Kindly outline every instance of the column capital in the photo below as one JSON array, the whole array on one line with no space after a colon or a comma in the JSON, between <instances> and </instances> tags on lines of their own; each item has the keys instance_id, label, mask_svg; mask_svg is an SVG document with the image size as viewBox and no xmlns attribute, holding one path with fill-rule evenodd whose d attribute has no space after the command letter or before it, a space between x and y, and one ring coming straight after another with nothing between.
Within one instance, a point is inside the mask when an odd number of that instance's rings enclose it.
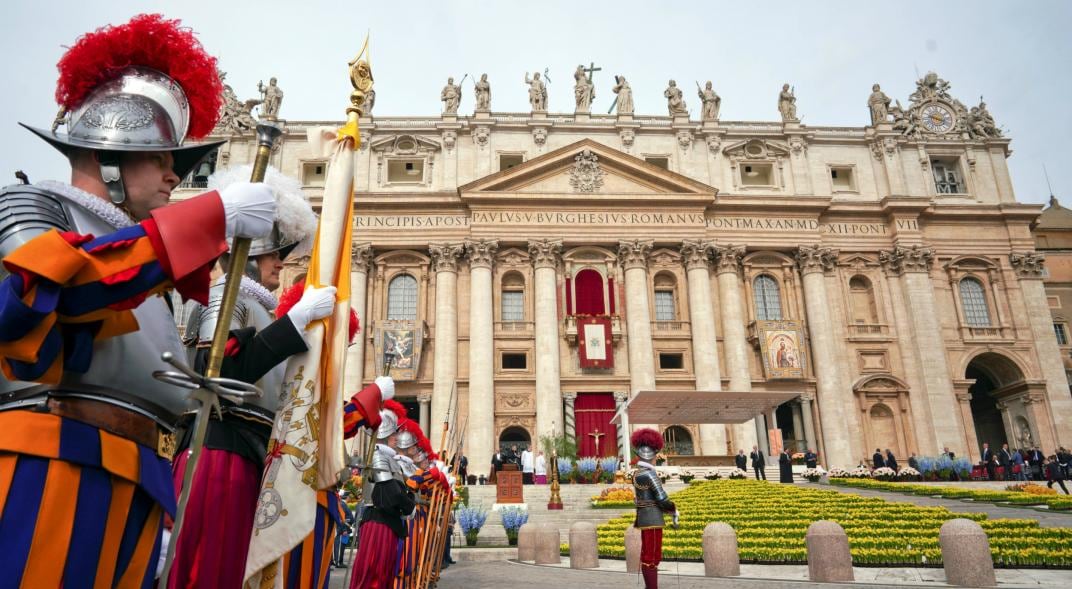
<instances>
[{"instance_id":1,"label":"column capital","mask_svg":"<svg viewBox=\"0 0 1072 589\"><path fill-rule=\"evenodd\" d=\"M1020 279L1041 279L1043 276L1045 255L1041 253L1032 251L1026 251L1022 252L1012 252L1009 256L1009 260Z\"/></svg>"},{"instance_id":2,"label":"column capital","mask_svg":"<svg viewBox=\"0 0 1072 589\"><path fill-rule=\"evenodd\" d=\"M839 250L817 246L799 246L795 256L798 265L803 275L816 272L823 273L834 268Z\"/></svg>"},{"instance_id":3,"label":"column capital","mask_svg":"<svg viewBox=\"0 0 1072 589\"><path fill-rule=\"evenodd\" d=\"M568 404L572 404L576 400L577 394L576 392L563 392L562 395L563 400Z\"/></svg>"},{"instance_id":4,"label":"column capital","mask_svg":"<svg viewBox=\"0 0 1072 589\"><path fill-rule=\"evenodd\" d=\"M466 240L464 243L467 255L470 261L471 268L491 268L493 264L493 259L498 247L498 240L480 239L482 240Z\"/></svg>"},{"instance_id":5,"label":"column capital","mask_svg":"<svg viewBox=\"0 0 1072 589\"><path fill-rule=\"evenodd\" d=\"M919 272L928 273L933 264L934 253L932 248L925 246L915 245L908 247L898 245L891 251L879 251L879 261L887 273L893 275L899 275L906 272Z\"/></svg>"},{"instance_id":6,"label":"column capital","mask_svg":"<svg viewBox=\"0 0 1072 589\"><path fill-rule=\"evenodd\" d=\"M358 272L368 273L369 267L373 253L370 242L352 244L351 249L352 254L351 261L351 270Z\"/></svg>"},{"instance_id":7,"label":"column capital","mask_svg":"<svg viewBox=\"0 0 1072 589\"><path fill-rule=\"evenodd\" d=\"M625 402L629 399L629 393L624 391L618 391L613 393L616 404L621 404Z\"/></svg>"},{"instance_id":8,"label":"column capital","mask_svg":"<svg viewBox=\"0 0 1072 589\"><path fill-rule=\"evenodd\" d=\"M647 240L624 240L619 241L618 254L618 258L624 269L637 268L646 269L648 256L653 248L653 241Z\"/></svg>"},{"instance_id":9,"label":"column capital","mask_svg":"<svg viewBox=\"0 0 1072 589\"><path fill-rule=\"evenodd\" d=\"M465 252L465 245L461 243L440 243L436 244L430 244L428 249L433 261L435 272L457 272L457 261Z\"/></svg>"},{"instance_id":10,"label":"column capital","mask_svg":"<svg viewBox=\"0 0 1072 589\"><path fill-rule=\"evenodd\" d=\"M801 394L798 399L801 404L806 403L810 403L815 400L815 396L810 392L806 392Z\"/></svg>"},{"instance_id":11,"label":"column capital","mask_svg":"<svg viewBox=\"0 0 1072 589\"><path fill-rule=\"evenodd\" d=\"M969 392L956 392L955 395L958 402L966 404L970 402L972 398L972 394Z\"/></svg>"},{"instance_id":12,"label":"column capital","mask_svg":"<svg viewBox=\"0 0 1072 589\"><path fill-rule=\"evenodd\" d=\"M716 273L720 274L729 272L732 273L738 273L741 268L741 263L746 251L746 247L742 245L728 245L724 246L714 246L714 254L716 262Z\"/></svg>"},{"instance_id":13,"label":"column capital","mask_svg":"<svg viewBox=\"0 0 1072 589\"><path fill-rule=\"evenodd\" d=\"M432 393L428 392L418 393L417 399L420 404L429 404L432 399Z\"/></svg>"},{"instance_id":14,"label":"column capital","mask_svg":"<svg viewBox=\"0 0 1072 589\"><path fill-rule=\"evenodd\" d=\"M528 251L532 259L535 268L547 268L556 269L560 260L563 245L561 240L554 240L545 239L541 240L532 240L528 242Z\"/></svg>"},{"instance_id":15,"label":"column capital","mask_svg":"<svg viewBox=\"0 0 1072 589\"><path fill-rule=\"evenodd\" d=\"M683 262L687 270L696 269L707 269L710 261L713 245L709 242L698 240L683 240L679 250L682 256Z\"/></svg>"}]
</instances>

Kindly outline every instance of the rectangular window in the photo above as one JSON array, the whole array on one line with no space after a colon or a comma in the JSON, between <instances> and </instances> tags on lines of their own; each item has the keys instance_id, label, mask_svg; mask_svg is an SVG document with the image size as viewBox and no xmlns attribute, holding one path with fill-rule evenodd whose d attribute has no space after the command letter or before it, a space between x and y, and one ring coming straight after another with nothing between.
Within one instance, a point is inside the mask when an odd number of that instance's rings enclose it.
<instances>
[{"instance_id":1,"label":"rectangular window","mask_svg":"<svg viewBox=\"0 0 1072 589\"><path fill-rule=\"evenodd\" d=\"M655 317L656 321L672 321L676 320L676 316L674 296L674 292L670 290L655 291Z\"/></svg>"},{"instance_id":2,"label":"rectangular window","mask_svg":"<svg viewBox=\"0 0 1072 589\"><path fill-rule=\"evenodd\" d=\"M669 158L664 156L650 156L644 158L647 163L651 164L664 169L669 169Z\"/></svg>"},{"instance_id":3,"label":"rectangular window","mask_svg":"<svg viewBox=\"0 0 1072 589\"><path fill-rule=\"evenodd\" d=\"M423 183L424 159L398 159L388 161L388 183Z\"/></svg>"},{"instance_id":4,"label":"rectangular window","mask_svg":"<svg viewBox=\"0 0 1072 589\"><path fill-rule=\"evenodd\" d=\"M501 308L501 320L505 322L508 321L524 321L524 295L523 291L502 291Z\"/></svg>"},{"instance_id":5,"label":"rectangular window","mask_svg":"<svg viewBox=\"0 0 1072 589\"><path fill-rule=\"evenodd\" d=\"M499 169L500 171L509 169L523 163L523 155L519 154L500 154L499 159Z\"/></svg>"},{"instance_id":6,"label":"rectangular window","mask_svg":"<svg viewBox=\"0 0 1072 589\"><path fill-rule=\"evenodd\" d=\"M773 186L773 165L766 163L743 163L738 167L740 168L741 184L745 186Z\"/></svg>"},{"instance_id":7,"label":"rectangular window","mask_svg":"<svg viewBox=\"0 0 1072 589\"><path fill-rule=\"evenodd\" d=\"M1056 321L1053 325L1057 341L1060 346L1064 346L1068 345L1069 340L1067 326L1063 323L1056 323Z\"/></svg>"},{"instance_id":8,"label":"rectangular window","mask_svg":"<svg viewBox=\"0 0 1072 589\"><path fill-rule=\"evenodd\" d=\"M842 166L830 167L831 181L833 192L856 191L855 179L852 167Z\"/></svg>"},{"instance_id":9,"label":"rectangular window","mask_svg":"<svg viewBox=\"0 0 1072 589\"><path fill-rule=\"evenodd\" d=\"M508 353L504 352L501 356L501 364L503 370L527 370L527 355L524 353L516 353L512 352Z\"/></svg>"},{"instance_id":10,"label":"rectangular window","mask_svg":"<svg viewBox=\"0 0 1072 589\"><path fill-rule=\"evenodd\" d=\"M326 163L322 162L308 162L303 165L302 174L302 182L304 186L324 186L326 177Z\"/></svg>"},{"instance_id":11,"label":"rectangular window","mask_svg":"<svg viewBox=\"0 0 1072 589\"><path fill-rule=\"evenodd\" d=\"M1061 308L1061 299L1057 296L1047 296L1047 300L1049 308L1057 309Z\"/></svg>"},{"instance_id":12,"label":"rectangular window","mask_svg":"<svg viewBox=\"0 0 1072 589\"><path fill-rule=\"evenodd\" d=\"M680 370L684 369L684 355L681 353L667 353L659 352L659 368L662 370Z\"/></svg>"},{"instance_id":13,"label":"rectangular window","mask_svg":"<svg viewBox=\"0 0 1072 589\"><path fill-rule=\"evenodd\" d=\"M937 158L931 160L932 170L935 182L936 190L937 194L962 194L966 192L962 177L959 170L959 166L956 158Z\"/></svg>"}]
</instances>

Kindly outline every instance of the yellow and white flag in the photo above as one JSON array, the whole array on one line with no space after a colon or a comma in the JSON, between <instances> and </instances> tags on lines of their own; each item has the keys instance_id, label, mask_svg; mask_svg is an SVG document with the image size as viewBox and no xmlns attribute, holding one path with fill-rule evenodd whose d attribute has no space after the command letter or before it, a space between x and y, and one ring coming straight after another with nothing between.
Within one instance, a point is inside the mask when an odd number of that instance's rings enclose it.
<instances>
[{"instance_id":1,"label":"yellow and white flag","mask_svg":"<svg viewBox=\"0 0 1072 589\"><path fill-rule=\"evenodd\" d=\"M246 587L258 589L283 586L281 559L314 531L317 506L317 491L333 486L346 465L343 436L344 372L347 348L350 311L350 272L353 208L354 151L360 141L356 126L343 132L330 128L309 129L309 140L312 152L330 158L316 240L310 262L306 288L336 286L337 292L334 313L326 319L311 323L304 335L310 350L289 358L283 388L283 401L277 414L268 451L246 565Z\"/></svg>"}]
</instances>

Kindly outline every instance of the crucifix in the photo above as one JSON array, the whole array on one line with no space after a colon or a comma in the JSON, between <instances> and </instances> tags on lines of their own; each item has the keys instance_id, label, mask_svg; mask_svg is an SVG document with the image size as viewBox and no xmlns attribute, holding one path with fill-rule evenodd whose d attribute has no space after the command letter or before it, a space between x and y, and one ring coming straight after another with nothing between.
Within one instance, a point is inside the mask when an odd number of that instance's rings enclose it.
<instances>
[{"instance_id":1,"label":"crucifix","mask_svg":"<svg viewBox=\"0 0 1072 589\"><path fill-rule=\"evenodd\" d=\"M589 433L588 435L594 438L596 446L596 452L597 456L602 456L601 449L601 438L607 434L600 432L597 427L594 431Z\"/></svg>"},{"instance_id":2,"label":"crucifix","mask_svg":"<svg viewBox=\"0 0 1072 589\"><path fill-rule=\"evenodd\" d=\"M594 62L590 62L590 66L587 68L583 68L583 71L587 72L588 77L588 81L591 83L594 72L600 71L603 69L600 67L596 67Z\"/></svg>"}]
</instances>

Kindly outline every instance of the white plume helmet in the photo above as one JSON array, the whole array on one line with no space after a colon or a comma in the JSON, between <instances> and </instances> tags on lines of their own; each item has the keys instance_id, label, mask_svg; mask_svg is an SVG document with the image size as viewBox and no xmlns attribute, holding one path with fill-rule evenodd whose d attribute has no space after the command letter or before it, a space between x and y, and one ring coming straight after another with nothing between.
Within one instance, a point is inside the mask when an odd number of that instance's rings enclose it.
<instances>
[{"instance_id":1,"label":"white plume helmet","mask_svg":"<svg viewBox=\"0 0 1072 589\"><path fill-rule=\"evenodd\" d=\"M300 256L310 253L317 228L318 219L302 190L300 180L284 174L274 167L269 166L266 171L264 182L272 190L277 202L277 215L273 232L269 237L256 240L251 247L250 257L290 247L286 253ZM211 190L222 190L228 186L240 182L248 182L252 174L252 164L246 164L218 170L209 177L207 187Z\"/></svg>"}]
</instances>

